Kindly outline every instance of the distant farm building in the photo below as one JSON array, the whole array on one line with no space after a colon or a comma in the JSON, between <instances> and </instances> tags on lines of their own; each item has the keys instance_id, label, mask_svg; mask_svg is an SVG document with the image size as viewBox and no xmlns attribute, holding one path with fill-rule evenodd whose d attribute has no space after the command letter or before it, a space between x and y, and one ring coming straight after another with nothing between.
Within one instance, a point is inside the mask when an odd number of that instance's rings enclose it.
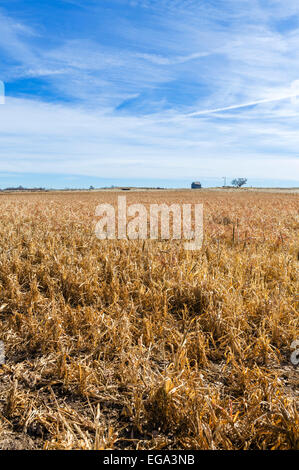
<instances>
[{"instance_id":1,"label":"distant farm building","mask_svg":"<svg viewBox=\"0 0 299 470\"><path fill-rule=\"evenodd\" d=\"M202 187L200 182L192 182L191 187L193 189L200 189Z\"/></svg>"}]
</instances>

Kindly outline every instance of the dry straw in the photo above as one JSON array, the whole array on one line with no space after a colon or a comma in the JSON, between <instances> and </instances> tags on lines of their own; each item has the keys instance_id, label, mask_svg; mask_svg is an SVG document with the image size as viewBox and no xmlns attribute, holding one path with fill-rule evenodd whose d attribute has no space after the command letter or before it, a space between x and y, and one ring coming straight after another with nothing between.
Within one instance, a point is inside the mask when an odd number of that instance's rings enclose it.
<instances>
[{"instance_id":1,"label":"dry straw","mask_svg":"<svg viewBox=\"0 0 299 470\"><path fill-rule=\"evenodd\" d=\"M202 191L200 195L204 208L204 243L201 251L187 252L179 241L144 241L98 240L94 234L94 208L101 202L115 203L116 193L64 193L1 195L0 300L1 331L0 338L5 344L5 363L0 366L0 449L298 449L298 370L290 361L290 345L298 336L298 281L298 194ZM186 191L128 193L128 201L145 204L156 202L193 202L194 193Z\"/></svg>"}]
</instances>

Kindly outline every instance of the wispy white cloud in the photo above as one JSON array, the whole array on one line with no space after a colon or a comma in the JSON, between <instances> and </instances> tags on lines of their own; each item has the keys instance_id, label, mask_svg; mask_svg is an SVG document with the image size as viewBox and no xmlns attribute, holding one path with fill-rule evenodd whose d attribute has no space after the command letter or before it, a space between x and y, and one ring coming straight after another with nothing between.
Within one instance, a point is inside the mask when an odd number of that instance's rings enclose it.
<instances>
[{"instance_id":1,"label":"wispy white cloud","mask_svg":"<svg viewBox=\"0 0 299 470\"><path fill-rule=\"evenodd\" d=\"M12 55L15 50L16 57L18 55L26 50L26 57L28 54L28 48L24 45L23 38L26 37L34 37L39 34L32 28L29 25L14 19L10 16L6 14L3 9L0 9L1 38L0 44L2 48L7 49Z\"/></svg>"},{"instance_id":2,"label":"wispy white cloud","mask_svg":"<svg viewBox=\"0 0 299 470\"><path fill-rule=\"evenodd\" d=\"M206 52L207 53L201 52L203 53L193 53L185 56L169 57L165 57L158 55L151 54L141 53L136 54L136 57L139 58L144 59L155 64L162 65L174 65L183 63L196 60L197 59L199 59L203 57L206 57L211 54Z\"/></svg>"},{"instance_id":3,"label":"wispy white cloud","mask_svg":"<svg viewBox=\"0 0 299 470\"><path fill-rule=\"evenodd\" d=\"M284 126L279 122L265 121L257 126L255 121L244 117L242 121L223 122L205 118L200 120L187 117L183 119L181 115L174 115L172 120L167 120L164 114L152 116L118 116L114 114L87 111L84 107L71 107L64 105L39 103L30 100L8 99L6 106L0 107L0 118L2 122L2 132L0 138L2 152L1 171L39 172L81 174L103 177L129 177L133 174L137 177L192 177L194 173L209 176L224 174L244 174L250 177L263 176L293 179L299 165L299 161L296 157L299 144L298 126L299 118L295 117L290 125Z\"/></svg>"}]
</instances>

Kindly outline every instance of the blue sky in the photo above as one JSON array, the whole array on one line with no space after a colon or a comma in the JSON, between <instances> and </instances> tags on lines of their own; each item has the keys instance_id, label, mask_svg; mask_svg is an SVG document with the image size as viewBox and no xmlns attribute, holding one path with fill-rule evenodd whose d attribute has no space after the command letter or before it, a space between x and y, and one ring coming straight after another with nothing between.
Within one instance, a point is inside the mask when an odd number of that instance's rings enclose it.
<instances>
[{"instance_id":1,"label":"blue sky","mask_svg":"<svg viewBox=\"0 0 299 470\"><path fill-rule=\"evenodd\" d=\"M6 100L0 107L0 185L30 183L55 186L55 177L60 186L68 186L68 182L74 180L77 186L102 178L113 184L114 179L159 181L164 180L186 180L246 176L250 182L258 178L286 181L299 180L299 4L293 0L42 0L0 0L0 79L5 83Z\"/></svg>"}]
</instances>

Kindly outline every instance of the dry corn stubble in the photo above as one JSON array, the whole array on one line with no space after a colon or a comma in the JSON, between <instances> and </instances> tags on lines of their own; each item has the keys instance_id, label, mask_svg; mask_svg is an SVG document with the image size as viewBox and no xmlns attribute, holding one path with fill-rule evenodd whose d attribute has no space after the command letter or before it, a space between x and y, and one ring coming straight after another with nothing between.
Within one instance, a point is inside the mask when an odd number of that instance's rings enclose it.
<instances>
[{"instance_id":1,"label":"dry corn stubble","mask_svg":"<svg viewBox=\"0 0 299 470\"><path fill-rule=\"evenodd\" d=\"M0 368L0 449L294 449L299 447L298 422L298 369L290 361L290 345L298 336L298 235L299 223L297 194L262 193L241 191L216 192L198 191L150 191L126 193L128 203L199 202L204 204L204 243L201 251L187 252L179 241L100 241L94 236L95 206L101 202L115 203L118 192L15 194L1 194L0 300L1 338L5 345L6 362Z\"/></svg>"}]
</instances>

